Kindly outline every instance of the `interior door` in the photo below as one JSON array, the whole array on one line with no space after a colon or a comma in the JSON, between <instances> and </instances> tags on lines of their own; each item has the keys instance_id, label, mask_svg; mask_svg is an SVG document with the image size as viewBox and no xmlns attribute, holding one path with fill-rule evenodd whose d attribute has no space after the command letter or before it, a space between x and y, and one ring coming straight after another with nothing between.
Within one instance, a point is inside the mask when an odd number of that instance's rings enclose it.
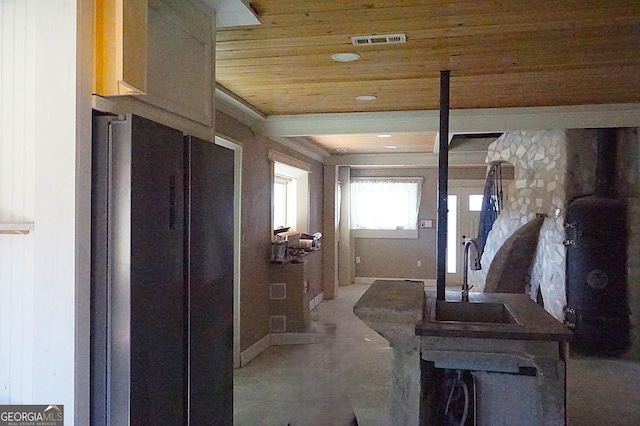
<instances>
[{"instance_id":1,"label":"interior door","mask_svg":"<svg viewBox=\"0 0 640 426\"><path fill-rule=\"evenodd\" d=\"M464 242L469 239L477 237L484 186L484 181L467 181L459 182L453 181L449 183L448 197L448 207L449 211L448 220L447 263L447 269L446 284L452 286L458 286L462 281L464 258Z\"/></svg>"}]
</instances>

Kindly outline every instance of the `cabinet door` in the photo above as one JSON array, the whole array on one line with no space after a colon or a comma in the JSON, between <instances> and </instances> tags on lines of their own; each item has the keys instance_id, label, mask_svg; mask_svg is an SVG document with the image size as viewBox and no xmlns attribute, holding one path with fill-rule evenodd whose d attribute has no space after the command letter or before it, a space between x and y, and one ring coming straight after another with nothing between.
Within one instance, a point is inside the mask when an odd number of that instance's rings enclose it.
<instances>
[{"instance_id":1,"label":"cabinet door","mask_svg":"<svg viewBox=\"0 0 640 426\"><path fill-rule=\"evenodd\" d=\"M181 0L150 0L148 12L148 85L147 95L142 100L166 110L198 122L207 126L212 126L213 111L214 75L214 30L210 17L200 13L194 2Z\"/></svg>"},{"instance_id":2,"label":"cabinet door","mask_svg":"<svg viewBox=\"0 0 640 426\"><path fill-rule=\"evenodd\" d=\"M204 424L231 425L233 416L233 258L234 224L233 220L234 202L234 152L228 149L193 137L185 137L187 198L185 203L188 207L186 223L189 251L187 259L187 272L189 287L189 342L190 358L189 387L190 391L189 422L195 425Z\"/></svg>"}]
</instances>

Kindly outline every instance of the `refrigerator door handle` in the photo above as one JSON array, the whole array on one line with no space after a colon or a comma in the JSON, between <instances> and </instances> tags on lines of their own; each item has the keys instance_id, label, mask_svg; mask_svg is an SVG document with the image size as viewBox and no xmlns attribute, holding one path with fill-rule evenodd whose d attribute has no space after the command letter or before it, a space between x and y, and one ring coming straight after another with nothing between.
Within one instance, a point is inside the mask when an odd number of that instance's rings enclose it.
<instances>
[{"instance_id":1,"label":"refrigerator door handle","mask_svg":"<svg viewBox=\"0 0 640 426\"><path fill-rule=\"evenodd\" d=\"M176 178L175 174L170 176L169 191L169 228L174 230L176 225Z\"/></svg>"}]
</instances>

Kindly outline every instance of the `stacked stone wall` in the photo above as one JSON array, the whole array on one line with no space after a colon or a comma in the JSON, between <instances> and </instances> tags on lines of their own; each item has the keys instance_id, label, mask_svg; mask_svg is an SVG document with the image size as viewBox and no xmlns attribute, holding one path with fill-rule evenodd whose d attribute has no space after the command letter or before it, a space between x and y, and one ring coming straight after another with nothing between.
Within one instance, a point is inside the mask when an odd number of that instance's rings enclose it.
<instances>
[{"instance_id":1,"label":"stacked stone wall","mask_svg":"<svg viewBox=\"0 0 640 426\"><path fill-rule=\"evenodd\" d=\"M566 302L565 289L565 250L562 244L564 233L564 216L566 200L565 187L567 164L566 142L568 137L565 130L548 130L546 131L506 133L488 147L487 162L498 161L506 161L514 166L514 180L506 188L504 196L504 207L488 236L481 262L484 269L470 274L470 281L479 291L483 290L487 272L495 255L506 239L522 226L535 217L536 213L546 214L540 233L540 238L530 277L531 294L534 299L540 287L545 303L545 308L558 319L562 318L562 310Z\"/></svg>"},{"instance_id":2,"label":"stacked stone wall","mask_svg":"<svg viewBox=\"0 0 640 426\"><path fill-rule=\"evenodd\" d=\"M513 132L505 134L488 147L487 161L507 161L514 166L515 178L505 189L504 208L489 234L482 260L483 270L470 272L470 282L475 285L474 290L482 291L488 269L496 253L506 239L538 213L546 214L530 276L530 295L534 300L540 287L546 309L559 320L563 319L562 309L566 302L565 273L564 222L566 207L575 198L593 194L595 190L597 154L596 141L596 130L553 130L530 132ZM627 259L628 299L631 315L632 349L625 354L628 359L640 360L640 138L638 127L617 130L618 149L616 163L617 176L614 196L626 200L628 209L628 244Z\"/></svg>"}]
</instances>

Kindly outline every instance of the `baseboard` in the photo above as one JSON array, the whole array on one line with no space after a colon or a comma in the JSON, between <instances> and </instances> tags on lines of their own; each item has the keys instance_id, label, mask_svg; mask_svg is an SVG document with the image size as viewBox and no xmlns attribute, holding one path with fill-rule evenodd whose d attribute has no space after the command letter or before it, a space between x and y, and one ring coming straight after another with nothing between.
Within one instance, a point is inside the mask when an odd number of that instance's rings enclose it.
<instances>
[{"instance_id":1,"label":"baseboard","mask_svg":"<svg viewBox=\"0 0 640 426\"><path fill-rule=\"evenodd\" d=\"M425 279L424 282L426 291L427 290L436 290L437 284L437 280L435 279Z\"/></svg>"},{"instance_id":2,"label":"baseboard","mask_svg":"<svg viewBox=\"0 0 640 426\"><path fill-rule=\"evenodd\" d=\"M299 333L270 333L248 348L240 353L240 367L243 367L271 346L286 345L311 344L319 342L323 338L323 333L315 332L301 332ZM318 298L317 296L314 300ZM318 304L321 299L319 299Z\"/></svg>"},{"instance_id":3,"label":"baseboard","mask_svg":"<svg viewBox=\"0 0 640 426\"><path fill-rule=\"evenodd\" d=\"M324 298L324 294L325 293L321 292L309 302L309 309L310 311L314 309L323 299Z\"/></svg>"},{"instance_id":4,"label":"baseboard","mask_svg":"<svg viewBox=\"0 0 640 426\"><path fill-rule=\"evenodd\" d=\"M433 281L435 284L435 280L431 280L411 278L391 278L385 277L387 278L377 277L356 277L355 279L355 283L358 284L371 284L376 281L379 280L386 280L403 281L407 280L412 281L420 281L424 283L428 281Z\"/></svg>"},{"instance_id":5,"label":"baseboard","mask_svg":"<svg viewBox=\"0 0 640 426\"><path fill-rule=\"evenodd\" d=\"M240 361L240 367L244 366L259 355L265 350L271 346L271 334L267 334L267 335L251 346L244 351L241 352Z\"/></svg>"}]
</instances>

